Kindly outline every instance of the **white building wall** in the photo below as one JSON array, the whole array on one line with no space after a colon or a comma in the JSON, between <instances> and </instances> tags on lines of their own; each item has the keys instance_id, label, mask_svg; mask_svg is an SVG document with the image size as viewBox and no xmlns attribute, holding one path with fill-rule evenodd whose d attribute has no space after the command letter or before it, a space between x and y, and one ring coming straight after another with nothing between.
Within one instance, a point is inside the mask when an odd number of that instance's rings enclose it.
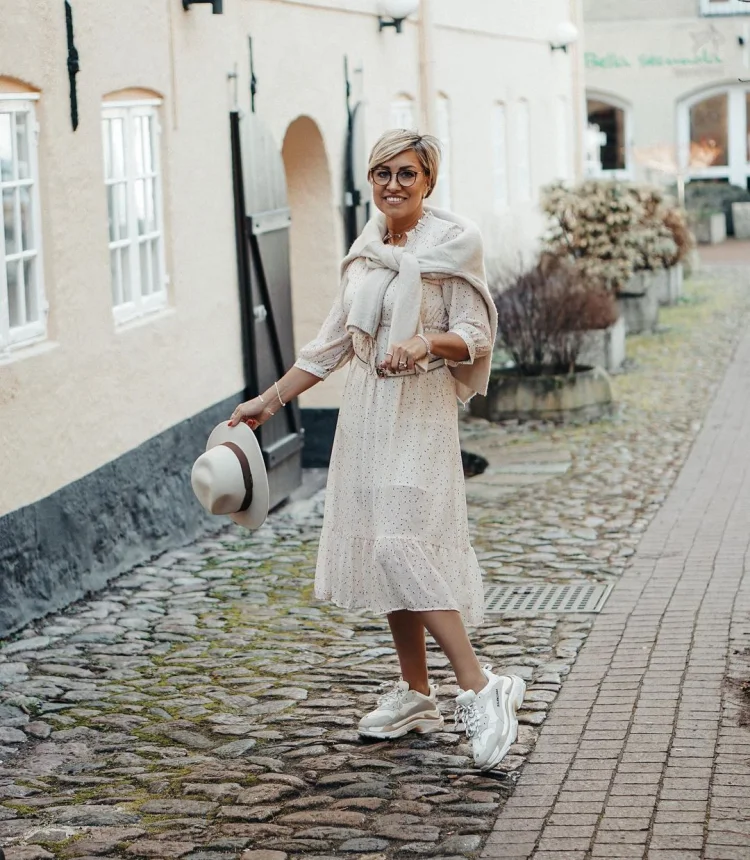
<instances>
[{"instance_id":1,"label":"white building wall","mask_svg":"<svg viewBox=\"0 0 750 860\"><path fill-rule=\"evenodd\" d=\"M687 129L686 103L713 89L750 90L750 84L740 84L740 79L750 79L750 4L738 8L747 14L703 16L699 0L673 0L656 4L648 0L584 0L585 31L584 60L587 93L595 98L607 100L625 109L627 114L628 142L633 178L667 182L668 176L647 166L647 158L657 148L662 151L663 160L678 164L687 157L679 135ZM748 134L737 122L734 136Z\"/></svg>"},{"instance_id":2,"label":"white building wall","mask_svg":"<svg viewBox=\"0 0 750 860\"><path fill-rule=\"evenodd\" d=\"M13 78L38 92L40 187L48 325L46 341L0 358L0 515L40 499L243 388L228 122L234 92L227 75L237 69L239 106L249 110L248 36L252 36L258 84L257 113L267 122L281 147L290 125L300 117L310 117L322 138L330 178L327 192L306 201L305 223L312 223L309 206L319 205L326 236L308 269L293 259L295 335L298 346L314 335L338 288L338 257L344 252L340 210L345 129L343 59L348 55L356 86L365 102L368 143L389 126L392 103L402 93L413 97L417 120L421 116L418 18L405 22L403 34L378 30L375 0L225 0L225 14L213 16L205 4L184 13L178 0L75 0L73 21L82 70L78 77L79 129L73 133L70 123L63 5L40 0L18 0L0 14L0 87L14 89ZM575 54L549 50L557 24L576 15L577 0L464 0L431 0L434 7L434 85L449 98L451 125L451 195L453 208L481 223L490 255L511 254L535 241L541 223L534 202L539 188L559 172L554 121L560 97L571 104L570 143L576 140ZM103 96L133 86L157 92L163 100L161 110L166 266L169 279L167 309L124 326L116 326L112 314L100 120ZM494 211L492 109L500 101L508 106L510 200L506 210ZM513 184L513 106L522 98L529 102L532 200L522 201ZM338 406L343 374L305 396L303 406ZM571 176L576 170L576 147L568 143Z\"/></svg>"}]
</instances>

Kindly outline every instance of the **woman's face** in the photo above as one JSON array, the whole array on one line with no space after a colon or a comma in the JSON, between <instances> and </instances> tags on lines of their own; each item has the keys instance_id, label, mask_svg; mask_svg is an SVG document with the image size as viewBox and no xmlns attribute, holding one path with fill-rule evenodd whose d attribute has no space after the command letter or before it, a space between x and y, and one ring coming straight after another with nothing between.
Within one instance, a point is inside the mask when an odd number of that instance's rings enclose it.
<instances>
[{"instance_id":1,"label":"woman's face","mask_svg":"<svg viewBox=\"0 0 750 860\"><path fill-rule=\"evenodd\" d=\"M407 150L375 168L371 173L370 180L372 184L374 204L386 217L401 222L416 220L420 217L424 200L430 186L415 150ZM402 185L398 180L399 174L402 180L407 184ZM412 179L414 184L408 184ZM378 184L386 181L385 185Z\"/></svg>"}]
</instances>

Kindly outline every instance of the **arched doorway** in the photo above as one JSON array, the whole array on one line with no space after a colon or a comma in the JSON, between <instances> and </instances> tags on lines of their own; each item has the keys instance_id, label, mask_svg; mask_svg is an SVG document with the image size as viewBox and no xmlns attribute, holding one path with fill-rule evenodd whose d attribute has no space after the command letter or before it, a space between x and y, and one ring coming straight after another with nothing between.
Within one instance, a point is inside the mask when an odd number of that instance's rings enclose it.
<instances>
[{"instance_id":1,"label":"arched doorway","mask_svg":"<svg viewBox=\"0 0 750 860\"><path fill-rule=\"evenodd\" d=\"M690 179L709 179L730 183L750 190L750 84L744 83L705 90L688 99L681 104L678 112L680 157Z\"/></svg>"},{"instance_id":2,"label":"arched doorway","mask_svg":"<svg viewBox=\"0 0 750 860\"><path fill-rule=\"evenodd\" d=\"M300 116L289 125L284 138L282 150L291 218L291 273L294 331L297 348L314 338L331 307L339 289L340 229L328 157L322 136L316 122L308 116ZM306 433L304 458L305 465L318 465L324 463L333 432L344 374L337 374L324 385L316 386L301 398L303 423Z\"/></svg>"},{"instance_id":3,"label":"arched doorway","mask_svg":"<svg viewBox=\"0 0 750 860\"><path fill-rule=\"evenodd\" d=\"M587 95L587 114L588 122L587 145L587 173L592 176L605 176L615 178L632 178L632 147L631 110L627 104L614 97L590 91Z\"/></svg>"}]
</instances>

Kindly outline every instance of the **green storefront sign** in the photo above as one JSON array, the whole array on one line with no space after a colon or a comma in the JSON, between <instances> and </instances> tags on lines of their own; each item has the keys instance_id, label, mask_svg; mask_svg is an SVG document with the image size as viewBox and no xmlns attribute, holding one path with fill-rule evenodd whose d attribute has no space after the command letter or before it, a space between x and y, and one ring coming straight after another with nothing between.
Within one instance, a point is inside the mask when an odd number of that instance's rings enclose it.
<instances>
[{"instance_id":1,"label":"green storefront sign","mask_svg":"<svg viewBox=\"0 0 750 860\"><path fill-rule=\"evenodd\" d=\"M637 60L632 61L626 57L612 52L607 54L598 54L594 52L585 52L585 66L590 69L614 69L638 67L645 68L682 67L719 65L723 63L722 57L716 53L705 49L699 53L692 56L673 56L643 53L638 56Z\"/></svg>"}]
</instances>

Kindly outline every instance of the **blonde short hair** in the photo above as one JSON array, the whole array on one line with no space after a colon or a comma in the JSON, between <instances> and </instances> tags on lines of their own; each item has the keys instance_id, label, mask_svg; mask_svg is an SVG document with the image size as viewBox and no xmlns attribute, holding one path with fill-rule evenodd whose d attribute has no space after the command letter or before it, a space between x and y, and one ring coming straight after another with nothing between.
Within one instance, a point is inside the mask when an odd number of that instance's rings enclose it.
<instances>
[{"instance_id":1,"label":"blonde short hair","mask_svg":"<svg viewBox=\"0 0 750 860\"><path fill-rule=\"evenodd\" d=\"M402 129L394 129L386 132L378 139L371 151L368 166L368 172L406 151L414 150L427 179L428 186L427 197L432 193L437 182L441 158L441 148L439 140L431 135L422 135L414 131Z\"/></svg>"}]
</instances>

